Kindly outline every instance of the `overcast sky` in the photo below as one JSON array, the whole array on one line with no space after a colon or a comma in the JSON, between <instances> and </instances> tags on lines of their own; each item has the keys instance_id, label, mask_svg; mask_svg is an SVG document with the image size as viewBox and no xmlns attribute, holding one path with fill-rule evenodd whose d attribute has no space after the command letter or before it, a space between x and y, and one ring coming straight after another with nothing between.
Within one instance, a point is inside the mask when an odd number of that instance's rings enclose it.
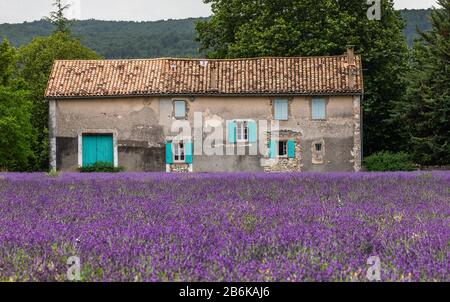
<instances>
[{"instance_id":1,"label":"overcast sky","mask_svg":"<svg viewBox=\"0 0 450 302\"><path fill-rule=\"evenodd\" d=\"M145 21L167 19L177 19L191 17L209 16L211 13L209 5L204 4L202 0L64 0L67 2L73 2L70 14L77 19L121 20ZM38 20L47 15L52 8L51 4L54 0L0 0L0 23L20 23L24 21L31 21ZM436 0L395 0L396 8L428 8L436 4Z\"/></svg>"}]
</instances>

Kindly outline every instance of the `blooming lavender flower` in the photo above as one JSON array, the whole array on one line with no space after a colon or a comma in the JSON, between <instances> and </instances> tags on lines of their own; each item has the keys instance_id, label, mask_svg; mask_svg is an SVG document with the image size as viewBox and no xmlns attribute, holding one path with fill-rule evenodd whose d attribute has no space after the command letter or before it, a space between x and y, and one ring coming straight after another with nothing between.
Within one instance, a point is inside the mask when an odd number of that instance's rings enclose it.
<instances>
[{"instance_id":1,"label":"blooming lavender flower","mask_svg":"<svg viewBox=\"0 0 450 302\"><path fill-rule=\"evenodd\" d=\"M366 281L367 259L377 255L381 261L381 280L386 281L450 281L450 172L420 173L304 174L139 174L63 174L55 179L42 174L0 174L0 281L66 281L67 259L75 255L81 259L81 280L87 281Z\"/></svg>"}]
</instances>

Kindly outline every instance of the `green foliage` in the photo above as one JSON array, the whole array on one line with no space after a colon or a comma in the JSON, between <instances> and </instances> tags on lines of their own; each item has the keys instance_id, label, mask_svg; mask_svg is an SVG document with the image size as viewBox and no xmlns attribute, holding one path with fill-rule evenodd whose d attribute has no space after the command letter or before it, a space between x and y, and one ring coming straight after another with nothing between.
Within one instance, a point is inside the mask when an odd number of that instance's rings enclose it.
<instances>
[{"instance_id":1,"label":"green foliage","mask_svg":"<svg viewBox=\"0 0 450 302\"><path fill-rule=\"evenodd\" d=\"M7 39L4 39L0 46L0 85L4 86L10 84L13 75L16 59L16 52L14 48L10 45Z\"/></svg>"},{"instance_id":2,"label":"green foliage","mask_svg":"<svg viewBox=\"0 0 450 302\"><path fill-rule=\"evenodd\" d=\"M34 141L34 132L31 125L30 120L32 105L29 99L26 91L18 90L8 87L0 86L0 167L12 171L20 171L29 169L29 164L33 157L33 153L31 148Z\"/></svg>"},{"instance_id":3,"label":"green foliage","mask_svg":"<svg viewBox=\"0 0 450 302\"><path fill-rule=\"evenodd\" d=\"M33 107L31 121L38 134L38 138L33 148L36 158L34 165L34 169L39 170L45 170L48 166L48 103L44 98L44 94L54 60L61 59L98 59L99 57L91 50L81 45L80 41L65 33L58 32L48 37L37 37L29 44L20 48L18 58L20 67L19 74L24 79L27 88L31 91L31 96L33 100Z\"/></svg>"},{"instance_id":4,"label":"green foliage","mask_svg":"<svg viewBox=\"0 0 450 302\"><path fill-rule=\"evenodd\" d=\"M65 17L64 12L71 6L68 4L64 5L61 1L62 0L55 0L53 4L54 8L55 6L55 11L50 12L50 16L46 18L45 19L51 23L55 28L55 33L61 33L70 34L70 21Z\"/></svg>"},{"instance_id":5,"label":"green foliage","mask_svg":"<svg viewBox=\"0 0 450 302\"><path fill-rule=\"evenodd\" d=\"M195 40L195 23L205 18L188 18L190 19L144 22L112 21L86 20L80 21L71 21L71 32L74 37L78 37L83 45L93 50L101 56L110 59L137 58L172 57L198 57L204 55L198 51L199 45ZM11 44L17 47L30 43L35 36L48 36L52 34L54 28L50 22L41 19L41 21L27 22L20 24L0 24L0 38L7 37L11 42Z\"/></svg>"},{"instance_id":6,"label":"green foliage","mask_svg":"<svg viewBox=\"0 0 450 302\"><path fill-rule=\"evenodd\" d=\"M356 45L356 51L362 55L363 61L365 85L364 118L364 150L366 155L382 150L399 150L404 144L400 133L401 125L391 116L396 103L404 98L406 87L403 75L407 68L408 50L402 32L404 24L399 12L395 11L391 0L382 0L382 20L369 21L366 14L368 7L365 0L334 1L330 0L305 0L301 1L283 0L240 1L204 0L212 5L213 15L209 20L197 23L198 39L210 58L252 57L259 56L295 56L336 55L344 53L347 45Z\"/></svg>"},{"instance_id":7,"label":"green foliage","mask_svg":"<svg viewBox=\"0 0 450 302\"><path fill-rule=\"evenodd\" d=\"M110 163L104 162L98 162L93 165L87 167L83 167L79 168L79 171L83 173L116 173L123 172L125 168L121 167L114 167L114 165Z\"/></svg>"},{"instance_id":8,"label":"green foliage","mask_svg":"<svg viewBox=\"0 0 450 302\"><path fill-rule=\"evenodd\" d=\"M368 171L376 171L380 172L389 171L412 171L416 170L415 166L411 160L410 156L406 153L402 152L396 153L382 151L365 158L364 163L364 168Z\"/></svg>"},{"instance_id":9,"label":"green foliage","mask_svg":"<svg viewBox=\"0 0 450 302\"><path fill-rule=\"evenodd\" d=\"M124 58L182 57L198 57L204 55L197 49L201 46L195 39L195 23L207 20L206 18L191 18L180 20L155 21L143 22L113 21L88 20L78 21L70 21L70 29L74 36L79 37L83 45L93 50L101 56L109 59ZM31 42L35 36L50 36L54 30L54 26L46 20L27 22L20 24L0 24L0 39L7 37L16 48ZM410 47L417 36L416 29L427 30L431 27L428 18L429 10L401 10L400 12L407 25L403 31Z\"/></svg>"},{"instance_id":10,"label":"green foliage","mask_svg":"<svg viewBox=\"0 0 450 302\"><path fill-rule=\"evenodd\" d=\"M418 31L427 31L431 29L431 24L429 20L429 16L432 9L405 9L400 11L402 17L405 21L406 25L404 29L404 34L407 40L408 47L412 47L415 39L419 37Z\"/></svg>"},{"instance_id":11,"label":"green foliage","mask_svg":"<svg viewBox=\"0 0 450 302\"><path fill-rule=\"evenodd\" d=\"M402 117L404 123L407 127L406 132L409 136L409 149L414 161L422 165L448 165L450 161L450 59L450 0L439 0L438 2L442 9L432 11L431 16L432 29L428 32L421 33L421 39L416 42L412 54L411 71L408 76L410 85L407 94L407 100L397 107L398 115Z\"/></svg>"},{"instance_id":12,"label":"green foliage","mask_svg":"<svg viewBox=\"0 0 450 302\"><path fill-rule=\"evenodd\" d=\"M55 178L59 177L60 173L56 170L51 170L45 174L49 177Z\"/></svg>"}]
</instances>

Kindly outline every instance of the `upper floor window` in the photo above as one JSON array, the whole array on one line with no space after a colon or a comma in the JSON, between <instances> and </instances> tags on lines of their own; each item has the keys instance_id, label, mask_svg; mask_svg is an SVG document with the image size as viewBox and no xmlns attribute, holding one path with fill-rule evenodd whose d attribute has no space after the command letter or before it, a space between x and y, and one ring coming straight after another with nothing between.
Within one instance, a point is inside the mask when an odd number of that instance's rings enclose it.
<instances>
[{"instance_id":1,"label":"upper floor window","mask_svg":"<svg viewBox=\"0 0 450 302\"><path fill-rule=\"evenodd\" d=\"M186 116L186 102L183 100L175 100L174 103L174 112L175 118L185 118Z\"/></svg>"},{"instance_id":2,"label":"upper floor window","mask_svg":"<svg viewBox=\"0 0 450 302\"><path fill-rule=\"evenodd\" d=\"M288 100L284 99L277 99L275 100L274 101L274 116L276 120L288 120Z\"/></svg>"},{"instance_id":3,"label":"upper floor window","mask_svg":"<svg viewBox=\"0 0 450 302\"><path fill-rule=\"evenodd\" d=\"M326 100L323 98L313 98L312 101L312 119L315 120L322 120L326 119Z\"/></svg>"}]
</instances>

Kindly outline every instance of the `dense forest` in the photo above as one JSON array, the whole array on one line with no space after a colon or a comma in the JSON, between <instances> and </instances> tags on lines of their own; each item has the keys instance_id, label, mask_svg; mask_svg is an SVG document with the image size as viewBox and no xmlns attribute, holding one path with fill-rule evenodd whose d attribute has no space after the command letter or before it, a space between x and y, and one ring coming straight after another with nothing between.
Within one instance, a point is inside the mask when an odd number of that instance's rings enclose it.
<instances>
[{"instance_id":1,"label":"dense forest","mask_svg":"<svg viewBox=\"0 0 450 302\"><path fill-rule=\"evenodd\" d=\"M195 40L196 31L195 24L199 21L203 21L203 18L188 18L190 19L146 22L103 21L89 20L73 22L72 30L73 34L81 39L83 45L93 50L102 57L110 59L121 58L181 57L197 57L203 55L198 52L199 45ZM28 43L36 36L48 36L53 32L53 26L47 21L43 21L27 22L20 24L0 24L0 41L7 37L13 46L17 47ZM401 13L406 22L405 34L410 48L417 35L416 29L427 30L431 27L428 17L429 10L402 10Z\"/></svg>"},{"instance_id":2,"label":"dense forest","mask_svg":"<svg viewBox=\"0 0 450 302\"><path fill-rule=\"evenodd\" d=\"M427 31L431 29L431 24L429 19L429 15L431 10L426 10L422 9L418 10L406 10L400 10L402 16L406 23L404 31L407 41L409 47L412 47L415 38L419 37L418 36L417 30L423 31Z\"/></svg>"},{"instance_id":3,"label":"dense forest","mask_svg":"<svg viewBox=\"0 0 450 302\"><path fill-rule=\"evenodd\" d=\"M199 57L198 45L195 41L195 22L203 20L200 18L191 18L189 19L146 22L102 21L95 20L75 21L71 27L73 35L80 38L83 45L93 50L102 57L110 59L121 58L140 58L163 57ZM39 21L17 24L0 24L0 41L6 37L13 46L17 47L28 43L36 36L49 36L53 31L53 27L51 23L43 20Z\"/></svg>"}]
</instances>

